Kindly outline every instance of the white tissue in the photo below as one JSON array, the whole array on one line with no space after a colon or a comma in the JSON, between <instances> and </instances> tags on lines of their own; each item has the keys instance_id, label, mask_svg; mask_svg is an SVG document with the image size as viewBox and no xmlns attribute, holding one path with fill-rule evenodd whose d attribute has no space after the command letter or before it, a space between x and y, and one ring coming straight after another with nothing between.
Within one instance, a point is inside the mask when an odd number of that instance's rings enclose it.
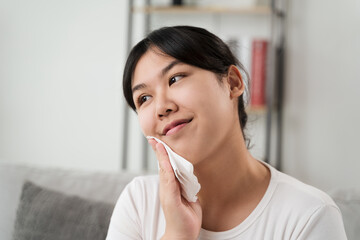
<instances>
[{"instance_id":1,"label":"white tissue","mask_svg":"<svg viewBox=\"0 0 360 240\"><path fill-rule=\"evenodd\" d=\"M151 138L156 140L156 141L162 143L165 148L169 157L171 165L174 171L175 175L179 182L181 186L182 191L182 195L187 201L192 202L197 202L197 196L196 196L199 191L201 187L196 176L194 175L193 170L193 165L188 161L176 153L168 146L160 140L154 137L148 136L147 139Z\"/></svg>"}]
</instances>

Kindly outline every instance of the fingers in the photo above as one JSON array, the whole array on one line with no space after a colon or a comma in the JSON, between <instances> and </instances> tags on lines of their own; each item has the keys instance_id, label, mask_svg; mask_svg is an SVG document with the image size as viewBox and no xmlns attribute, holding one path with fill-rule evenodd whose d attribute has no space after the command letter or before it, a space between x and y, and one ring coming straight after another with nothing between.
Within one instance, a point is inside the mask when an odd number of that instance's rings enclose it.
<instances>
[{"instance_id":1,"label":"fingers","mask_svg":"<svg viewBox=\"0 0 360 240\"><path fill-rule=\"evenodd\" d=\"M173 201L175 197L178 201L181 200L180 188L179 184L176 179L175 175L170 162L169 157L165 148L162 143L159 143L152 139L147 140L152 147L156 154L156 156L158 160L160 169L159 174L161 196L164 200L167 199Z\"/></svg>"},{"instance_id":2,"label":"fingers","mask_svg":"<svg viewBox=\"0 0 360 240\"><path fill-rule=\"evenodd\" d=\"M150 144L155 152L160 166L160 170L162 170L166 172L173 172L168 155L164 146L160 143L153 139L148 139L149 144Z\"/></svg>"},{"instance_id":3,"label":"fingers","mask_svg":"<svg viewBox=\"0 0 360 240\"><path fill-rule=\"evenodd\" d=\"M159 177L159 196L161 205L164 212L166 223L166 227L164 237L163 239L188 239L197 239L201 227L202 215L202 211L199 202L189 202L181 196L181 186L177 179L170 163L170 160L166 150L163 144L153 139L148 139L149 144L151 145L156 154L160 166Z\"/></svg>"},{"instance_id":4,"label":"fingers","mask_svg":"<svg viewBox=\"0 0 360 240\"><path fill-rule=\"evenodd\" d=\"M196 202L189 202L189 204L194 211L197 216L199 217L201 223L202 215L202 210L199 199L198 198Z\"/></svg>"},{"instance_id":5,"label":"fingers","mask_svg":"<svg viewBox=\"0 0 360 240\"><path fill-rule=\"evenodd\" d=\"M147 138L148 142L151 146L154 151L156 150L156 145L157 141L156 140L152 138L148 138L148 140Z\"/></svg>"},{"instance_id":6,"label":"fingers","mask_svg":"<svg viewBox=\"0 0 360 240\"><path fill-rule=\"evenodd\" d=\"M165 148L164 147L161 143L157 143L156 146L156 152L160 167L166 173L172 173L171 175L173 175L173 169L172 169L168 155Z\"/></svg>"}]
</instances>

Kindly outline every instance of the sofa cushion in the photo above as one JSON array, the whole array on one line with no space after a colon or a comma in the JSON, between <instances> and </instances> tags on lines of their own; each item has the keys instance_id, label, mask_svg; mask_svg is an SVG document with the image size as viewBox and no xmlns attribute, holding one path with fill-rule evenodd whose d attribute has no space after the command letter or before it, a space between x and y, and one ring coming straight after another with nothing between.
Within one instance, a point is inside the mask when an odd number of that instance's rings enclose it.
<instances>
[{"instance_id":1,"label":"sofa cushion","mask_svg":"<svg viewBox=\"0 0 360 240\"><path fill-rule=\"evenodd\" d=\"M125 186L129 182L136 176L144 173L131 173L126 171L112 172L108 172L86 171L71 169L51 168L21 165L9 164L0 163L0 187L1 191L0 196L0 240L11 240L13 235L14 226L16 218L16 212L19 205L22 189L25 181L30 181L40 186L70 195L74 195L86 199L114 204Z\"/></svg>"},{"instance_id":2,"label":"sofa cushion","mask_svg":"<svg viewBox=\"0 0 360 240\"><path fill-rule=\"evenodd\" d=\"M67 195L59 192L40 187L30 182L26 182L23 187L22 193L15 223L14 240L42 239L63 240L77 239L78 240L105 239L113 208L112 204L84 199L76 196Z\"/></svg>"}]
</instances>

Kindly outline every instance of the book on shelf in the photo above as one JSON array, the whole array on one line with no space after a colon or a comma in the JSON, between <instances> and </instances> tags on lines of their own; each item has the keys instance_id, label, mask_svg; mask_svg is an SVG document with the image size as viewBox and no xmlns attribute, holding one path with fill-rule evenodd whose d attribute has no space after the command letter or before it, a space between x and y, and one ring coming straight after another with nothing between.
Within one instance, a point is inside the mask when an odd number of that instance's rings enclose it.
<instances>
[{"instance_id":1,"label":"book on shelf","mask_svg":"<svg viewBox=\"0 0 360 240\"><path fill-rule=\"evenodd\" d=\"M250 107L264 107L266 103L266 67L267 53L268 41L263 39L253 39L252 44L252 52L251 71L250 94Z\"/></svg>"},{"instance_id":2,"label":"book on shelf","mask_svg":"<svg viewBox=\"0 0 360 240\"><path fill-rule=\"evenodd\" d=\"M266 101L266 66L267 56L268 40L246 37L231 37L226 40L228 45L232 51L246 70L250 77L250 82L248 78L247 81L251 83L249 89L250 97L249 102L250 102L249 106L252 108L261 108L265 107ZM246 100L249 96L245 96Z\"/></svg>"}]
</instances>

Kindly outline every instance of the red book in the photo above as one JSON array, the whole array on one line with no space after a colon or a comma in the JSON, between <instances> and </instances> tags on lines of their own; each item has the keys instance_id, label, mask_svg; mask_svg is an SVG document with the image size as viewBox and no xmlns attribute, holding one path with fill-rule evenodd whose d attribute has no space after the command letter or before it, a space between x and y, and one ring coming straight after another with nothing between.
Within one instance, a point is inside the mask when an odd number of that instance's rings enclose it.
<instances>
[{"instance_id":1,"label":"red book","mask_svg":"<svg viewBox=\"0 0 360 240\"><path fill-rule=\"evenodd\" d=\"M266 90L265 92L266 84L266 63L267 49L268 41L264 40L254 39L252 43L252 62L251 66L250 97L250 105L254 107L261 107L265 106L266 100Z\"/></svg>"}]
</instances>

